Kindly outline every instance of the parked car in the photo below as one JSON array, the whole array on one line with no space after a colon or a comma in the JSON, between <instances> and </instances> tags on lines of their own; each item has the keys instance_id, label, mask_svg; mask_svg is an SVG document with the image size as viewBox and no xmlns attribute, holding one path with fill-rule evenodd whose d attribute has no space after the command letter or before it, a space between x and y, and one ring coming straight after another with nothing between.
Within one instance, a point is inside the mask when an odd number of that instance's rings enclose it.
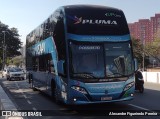
<instances>
[{"instance_id":1,"label":"parked car","mask_svg":"<svg viewBox=\"0 0 160 119\"><path fill-rule=\"evenodd\" d=\"M7 80L17 79L22 80L24 80L25 75L25 71L24 73L23 69L17 68L10 68L8 69L7 78L6 76Z\"/></svg>"}]
</instances>

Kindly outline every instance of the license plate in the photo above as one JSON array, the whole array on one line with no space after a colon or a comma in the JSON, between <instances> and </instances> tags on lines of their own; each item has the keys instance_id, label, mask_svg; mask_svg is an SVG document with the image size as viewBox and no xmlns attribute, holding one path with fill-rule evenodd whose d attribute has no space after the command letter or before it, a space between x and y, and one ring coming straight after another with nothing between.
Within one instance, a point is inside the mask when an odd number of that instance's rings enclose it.
<instances>
[{"instance_id":1,"label":"license plate","mask_svg":"<svg viewBox=\"0 0 160 119\"><path fill-rule=\"evenodd\" d=\"M112 100L112 97L101 97L101 100L104 101L108 100Z\"/></svg>"}]
</instances>

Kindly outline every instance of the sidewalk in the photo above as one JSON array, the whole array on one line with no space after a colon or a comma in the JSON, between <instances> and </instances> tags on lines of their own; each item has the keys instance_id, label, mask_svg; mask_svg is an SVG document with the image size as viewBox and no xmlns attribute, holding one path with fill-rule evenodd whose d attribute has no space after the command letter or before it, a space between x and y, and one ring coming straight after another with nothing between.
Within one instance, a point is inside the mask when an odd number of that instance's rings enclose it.
<instances>
[{"instance_id":1,"label":"sidewalk","mask_svg":"<svg viewBox=\"0 0 160 119\"><path fill-rule=\"evenodd\" d=\"M144 88L149 89L156 90L160 91L160 83L154 83L148 82L144 82Z\"/></svg>"},{"instance_id":2,"label":"sidewalk","mask_svg":"<svg viewBox=\"0 0 160 119\"><path fill-rule=\"evenodd\" d=\"M1 115L0 113L1 116L2 114L1 119L16 119L14 118L19 119L23 119L23 117L14 117L10 116L9 117L10 113L6 113L6 111L11 111L11 110L16 112L17 110L16 106L14 104L3 89L1 85L0 86L0 111Z\"/></svg>"}]
</instances>

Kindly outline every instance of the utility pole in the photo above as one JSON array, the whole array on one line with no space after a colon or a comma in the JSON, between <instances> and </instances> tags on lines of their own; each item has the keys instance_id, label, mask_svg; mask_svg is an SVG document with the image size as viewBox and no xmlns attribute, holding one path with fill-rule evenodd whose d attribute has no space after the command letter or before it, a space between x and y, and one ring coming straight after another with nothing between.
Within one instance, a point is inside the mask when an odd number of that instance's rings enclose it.
<instances>
[{"instance_id":1,"label":"utility pole","mask_svg":"<svg viewBox=\"0 0 160 119\"><path fill-rule=\"evenodd\" d=\"M2 31L2 32L4 35L3 48L3 62L2 69L6 68L5 67L6 61L6 47L7 49L6 42L6 32L9 34L9 32L8 31Z\"/></svg>"},{"instance_id":2,"label":"utility pole","mask_svg":"<svg viewBox=\"0 0 160 119\"><path fill-rule=\"evenodd\" d=\"M144 64L145 60L145 42L144 33L145 27L143 26L141 26L141 38L143 45L143 54L142 55L143 59L142 63L143 71L144 73L145 67L145 62Z\"/></svg>"}]
</instances>

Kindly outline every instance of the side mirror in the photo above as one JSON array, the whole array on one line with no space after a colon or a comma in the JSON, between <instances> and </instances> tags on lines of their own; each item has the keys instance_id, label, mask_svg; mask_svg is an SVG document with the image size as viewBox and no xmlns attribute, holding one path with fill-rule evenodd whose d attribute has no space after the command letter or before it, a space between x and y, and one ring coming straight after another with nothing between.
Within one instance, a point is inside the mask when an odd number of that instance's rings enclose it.
<instances>
[{"instance_id":1,"label":"side mirror","mask_svg":"<svg viewBox=\"0 0 160 119\"><path fill-rule=\"evenodd\" d=\"M138 69L138 62L136 58L134 58L134 70L137 71Z\"/></svg>"},{"instance_id":2,"label":"side mirror","mask_svg":"<svg viewBox=\"0 0 160 119\"><path fill-rule=\"evenodd\" d=\"M64 60L60 60L60 62L59 60L57 64L58 74L63 75L64 75L64 63L65 61Z\"/></svg>"}]
</instances>

